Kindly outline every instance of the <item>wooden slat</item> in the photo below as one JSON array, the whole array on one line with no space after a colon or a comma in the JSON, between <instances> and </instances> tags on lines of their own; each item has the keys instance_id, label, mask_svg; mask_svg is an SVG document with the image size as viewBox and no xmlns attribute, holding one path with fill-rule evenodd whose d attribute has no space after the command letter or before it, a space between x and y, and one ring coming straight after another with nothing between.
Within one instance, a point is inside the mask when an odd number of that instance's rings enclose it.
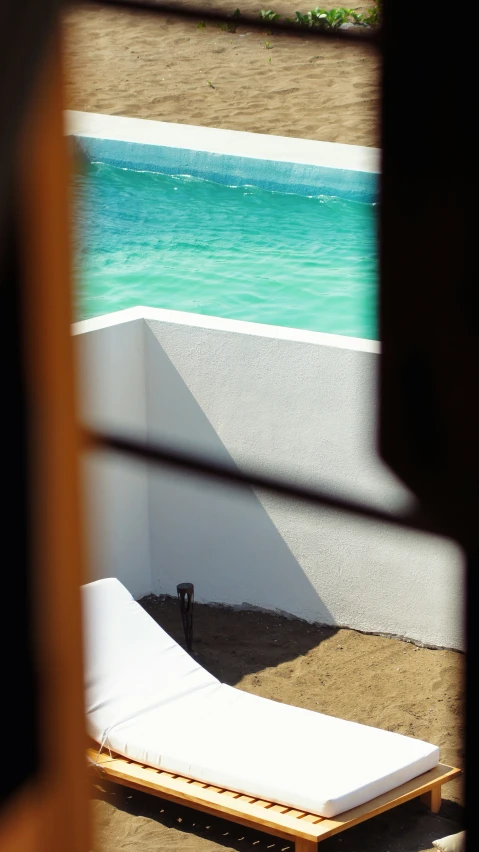
<instances>
[{"instance_id":1,"label":"wooden slat","mask_svg":"<svg viewBox=\"0 0 479 852\"><path fill-rule=\"evenodd\" d=\"M322 821L324 819L314 814L306 814L303 819L302 821L311 823L316 824Z\"/></svg>"},{"instance_id":2,"label":"wooden slat","mask_svg":"<svg viewBox=\"0 0 479 852\"><path fill-rule=\"evenodd\" d=\"M259 808L253 803L238 800L241 794L230 791L218 793L210 788L201 789L171 777L165 778L167 773L159 774L137 764L128 765L122 758L112 757L108 754L98 754L98 750L90 749L88 755L96 764L96 770L117 783L150 793L218 816L238 822L248 827L257 826L270 833L288 840L294 840L297 836L310 839L317 826L302 823L287 813L271 812L270 808Z\"/></svg>"},{"instance_id":3,"label":"wooden slat","mask_svg":"<svg viewBox=\"0 0 479 852\"><path fill-rule=\"evenodd\" d=\"M159 773L135 763L129 764L121 758L103 754L99 756L96 749L90 749L89 753L93 760L98 759L98 770L116 782L228 819L249 827L254 826L277 836L306 844L303 848L308 849L307 842L315 843L417 796L423 796L434 790L432 799L437 803L441 785L460 775L462 770L442 765L361 806L344 813L333 819L328 819L264 800L257 800L234 791L221 789L164 773Z\"/></svg>"}]
</instances>

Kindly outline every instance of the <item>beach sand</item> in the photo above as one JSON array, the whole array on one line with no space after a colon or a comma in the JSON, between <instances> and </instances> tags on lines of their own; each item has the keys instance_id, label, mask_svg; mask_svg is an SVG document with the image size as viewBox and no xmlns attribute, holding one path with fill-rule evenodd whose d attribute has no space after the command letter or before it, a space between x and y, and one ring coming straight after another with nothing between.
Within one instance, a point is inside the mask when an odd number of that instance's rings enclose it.
<instances>
[{"instance_id":1,"label":"beach sand","mask_svg":"<svg viewBox=\"0 0 479 852\"><path fill-rule=\"evenodd\" d=\"M271 134L379 147L378 119L380 62L376 51L368 45L288 36L249 31L240 25L236 33L224 32L211 23L199 30L195 22L96 7L78 7L65 15L67 106L72 109ZM282 0L272 6L278 13L293 14L297 6ZM242 11L256 16L262 7L251 0L240 5Z\"/></svg>"},{"instance_id":2,"label":"beach sand","mask_svg":"<svg viewBox=\"0 0 479 852\"><path fill-rule=\"evenodd\" d=\"M194 613L195 653L199 662L224 682L269 698L421 738L440 746L442 762L463 766L461 735L463 655L451 651L426 649L397 639L366 635L347 629L320 628L300 620L253 611L236 611L229 608L196 604ZM293 850L287 842L132 791L100 783L96 788L93 806L96 831L94 852L185 850L189 852L220 852L227 849L249 852ZM418 852L431 849L433 840L460 830L462 786L460 779L443 787L443 803L440 815L432 815L416 800L321 843L319 852ZM179 642L184 641L177 600L150 597L141 601L147 610Z\"/></svg>"},{"instance_id":3,"label":"beach sand","mask_svg":"<svg viewBox=\"0 0 479 852\"><path fill-rule=\"evenodd\" d=\"M204 29L175 17L152 17L96 7L71 8L65 16L66 107L73 109L369 146L380 145L378 116L380 61L374 50L366 45L269 35L239 27L234 35L209 24ZM415 736L439 744L443 762L463 766L461 738L463 656L451 651L425 649L394 639L365 635L349 630L321 629L298 620L254 612L238 612L219 607L195 605L195 648L200 662L224 682L273 699ZM158 852L219 852L228 848L243 852L292 850L287 843L124 788L96 785L93 804L95 828L94 852ZM434 817L416 800L320 844L320 852L418 852L432 849L432 841L461 828L461 785L458 780L444 787L441 814ZM143 604L176 639L183 641L177 601L147 600ZM281 14L292 14L297 7L282 0L272 7ZM257 14L261 6L249 1L240 7L243 12Z\"/></svg>"}]
</instances>

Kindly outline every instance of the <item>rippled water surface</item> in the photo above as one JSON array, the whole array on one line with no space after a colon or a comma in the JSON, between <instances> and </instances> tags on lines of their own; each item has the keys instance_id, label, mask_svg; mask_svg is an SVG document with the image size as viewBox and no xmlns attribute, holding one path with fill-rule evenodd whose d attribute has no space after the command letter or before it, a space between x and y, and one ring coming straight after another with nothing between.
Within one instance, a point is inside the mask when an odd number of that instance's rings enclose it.
<instances>
[{"instance_id":1,"label":"rippled water surface","mask_svg":"<svg viewBox=\"0 0 479 852\"><path fill-rule=\"evenodd\" d=\"M373 339L377 339L377 317L376 206L323 196L309 197L262 190L254 187L229 187L192 177L176 177L120 169L95 163L75 183L76 217L76 319L82 319L137 305L165 308Z\"/></svg>"}]
</instances>

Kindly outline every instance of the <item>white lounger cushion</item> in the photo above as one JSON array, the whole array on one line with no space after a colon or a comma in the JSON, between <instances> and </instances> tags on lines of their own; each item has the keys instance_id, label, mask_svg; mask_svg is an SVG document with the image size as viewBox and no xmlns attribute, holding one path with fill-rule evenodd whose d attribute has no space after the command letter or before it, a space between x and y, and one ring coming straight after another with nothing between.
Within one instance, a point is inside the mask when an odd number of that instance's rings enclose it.
<instances>
[{"instance_id":1,"label":"white lounger cushion","mask_svg":"<svg viewBox=\"0 0 479 852\"><path fill-rule=\"evenodd\" d=\"M151 619L118 580L108 578L83 587L86 646L86 703L90 735L98 742L137 762L303 810L330 818L380 795L438 765L440 749L430 744L404 736L261 698L223 684L203 669Z\"/></svg>"}]
</instances>

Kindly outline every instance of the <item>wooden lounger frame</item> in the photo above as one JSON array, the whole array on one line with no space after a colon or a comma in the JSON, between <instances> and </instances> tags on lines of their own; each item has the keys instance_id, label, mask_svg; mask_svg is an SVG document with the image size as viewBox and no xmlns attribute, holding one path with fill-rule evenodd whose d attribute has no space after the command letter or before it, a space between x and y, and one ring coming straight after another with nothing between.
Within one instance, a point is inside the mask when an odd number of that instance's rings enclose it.
<instances>
[{"instance_id":1,"label":"wooden lounger frame","mask_svg":"<svg viewBox=\"0 0 479 852\"><path fill-rule=\"evenodd\" d=\"M441 803L441 786L461 774L461 770L442 764L385 794L379 796L360 806L329 819L294 809L272 802L258 799L143 765L110 753L98 753L98 746L88 748L87 756L100 776L116 783L144 792L253 828L272 834L295 843L295 852L316 852L318 842L416 797L420 797L426 806L435 813L439 811Z\"/></svg>"}]
</instances>

